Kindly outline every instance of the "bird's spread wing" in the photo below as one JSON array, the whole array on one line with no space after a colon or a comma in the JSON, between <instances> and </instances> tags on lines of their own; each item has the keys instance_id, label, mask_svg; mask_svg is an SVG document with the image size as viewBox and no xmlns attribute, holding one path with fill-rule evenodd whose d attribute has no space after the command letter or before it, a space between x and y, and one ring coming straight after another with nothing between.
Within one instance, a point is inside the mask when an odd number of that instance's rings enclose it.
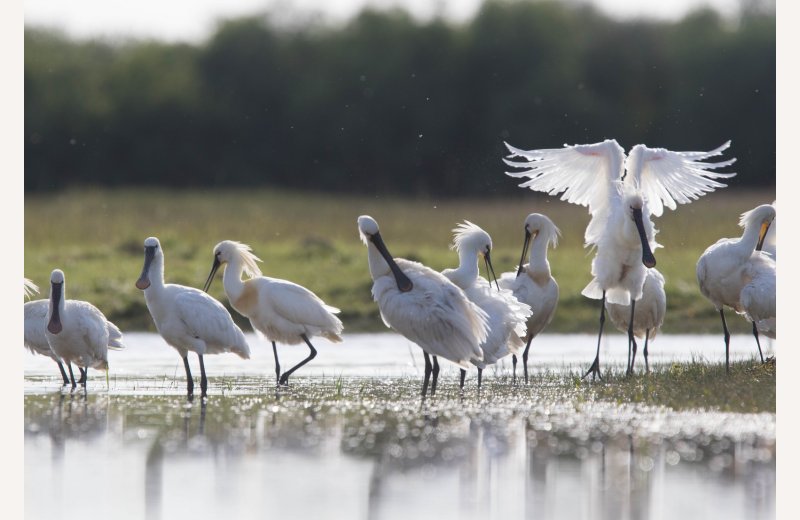
<instances>
[{"instance_id":1,"label":"bird's spread wing","mask_svg":"<svg viewBox=\"0 0 800 520\"><path fill-rule=\"evenodd\" d=\"M621 179L625 157L623 148L613 138L596 144L565 146L559 149L521 150L506 144L511 154L504 161L507 165L526 170L505 173L513 177L528 177L529 181L523 182L520 186L554 195L563 192L561 199L572 203L587 206L593 215L609 206L612 200L620 195L615 183ZM526 161L512 161L511 158L522 158Z\"/></svg>"},{"instance_id":2,"label":"bird's spread wing","mask_svg":"<svg viewBox=\"0 0 800 520\"><path fill-rule=\"evenodd\" d=\"M651 213L655 216L661 216L664 206L674 210L677 204L687 204L707 193L726 186L714 179L734 177L735 173L723 173L711 171L734 164L735 158L717 162L702 162L719 155L731 145L729 141L715 149L707 152L675 152L661 148L649 148L640 144L631 149L625 164L627 172L626 182L633 182L640 190L647 203Z\"/></svg>"}]
</instances>

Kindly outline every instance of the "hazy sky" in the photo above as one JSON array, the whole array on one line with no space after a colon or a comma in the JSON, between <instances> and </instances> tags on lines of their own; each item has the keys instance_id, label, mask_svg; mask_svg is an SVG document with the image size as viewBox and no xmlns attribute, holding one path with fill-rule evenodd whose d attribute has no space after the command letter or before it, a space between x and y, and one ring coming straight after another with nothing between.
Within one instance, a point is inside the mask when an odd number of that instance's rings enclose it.
<instances>
[{"instance_id":1,"label":"hazy sky","mask_svg":"<svg viewBox=\"0 0 800 520\"><path fill-rule=\"evenodd\" d=\"M442 12L454 19L465 19L472 15L482 0L143 0L131 1L109 0L24 0L25 23L59 27L76 36L92 36L96 35L152 37L169 40L201 40L212 31L218 18L239 16L269 9L284 14L292 12L319 12L331 20L344 20L367 4L378 7L405 6L419 17L426 17L436 12ZM741 0L565 0L577 3L584 1L592 2L608 13L625 18L644 16L659 18L679 18L689 10L702 5L709 5L726 14L735 12Z\"/></svg>"}]
</instances>

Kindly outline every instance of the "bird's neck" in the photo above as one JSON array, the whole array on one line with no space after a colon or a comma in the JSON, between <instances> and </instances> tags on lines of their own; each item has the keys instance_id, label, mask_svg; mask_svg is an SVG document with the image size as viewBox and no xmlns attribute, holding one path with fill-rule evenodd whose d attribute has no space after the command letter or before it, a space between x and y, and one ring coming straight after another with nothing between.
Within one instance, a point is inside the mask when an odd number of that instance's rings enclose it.
<instances>
[{"instance_id":1,"label":"bird's neck","mask_svg":"<svg viewBox=\"0 0 800 520\"><path fill-rule=\"evenodd\" d=\"M370 242L368 245L368 262L371 275L374 281L383 276L389 275L391 273L391 269L386 261L375 246Z\"/></svg>"},{"instance_id":2,"label":"bird's neck","mask_svg":"<svg viewBox=\"0 0 800 520\"><path fill-rule=\"evenodd\" d=\"M164 259L162 255L157 255L153 260L150 266L148 274L148 278L150 282L150 287L146 290L154 293L161 292L164 288L165 284L164 279Z\"/></svg>"},{"instance_id":3,"label":"bird's neck","mask_svg":"<svg viewBox=\"0 0 800 520\"><path fill-rule=\"evenodd\" d=\"M528 269L527 267L526 273L532 278L537 278L541 276L550 277L551 273L547 255L549 241L537 235L533 240L530 251Z\"/></svg>"},{"instance_id":4,"label":"bird's neck","mask_svg":"<svg viewBox=\"0 0 800 520\"><path fill-rule=\"evenodd\" d=\"M748 256L754 251L759 239L760 226L751 225L746 227L739 241L739 245L742 250L742 253Z\"/></svg>"},{"instance_id":5,"label":"bird's neck","mask_svg":"<svg viewBox=\"0 0 800 520\"><path fill-rule=\"evenodd\" d=\"M235 260L225 264L223 274L223 284L225 292L229 300L236 300L244 289L244 282L241 277L243 270L243 266L241 260Z\"/></svg>"},{"instance_id":6,"label":"bird's neck","mask_svg":"<svg viewBox=\"0 0 800 520\"><path fill-rule=\"evenodd\" d=\"M448 277L457 285L463 289L474 284L479 275L478 254L473 251L459 251L459 266L450 272Z\"/></svg>"}]
</instances>

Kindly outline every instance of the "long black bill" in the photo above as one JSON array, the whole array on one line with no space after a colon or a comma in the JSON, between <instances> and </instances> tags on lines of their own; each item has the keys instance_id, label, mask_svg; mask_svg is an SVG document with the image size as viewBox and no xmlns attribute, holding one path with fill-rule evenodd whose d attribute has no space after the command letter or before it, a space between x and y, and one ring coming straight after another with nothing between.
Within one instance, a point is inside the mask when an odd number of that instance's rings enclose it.
<instances>
[{"instance_id":1,"label":"long black bill","mask_svg":"<svg viewBox=\"0 0 800 520\"><path fill-rule=\"evenodd\" d=\"M521 274L523 270L524 260L528 250L531 240L531 234L526 227L525 231L525 235L521 257L517 273L517 277Z\"/></svg>"},{"instance_id":2,"label":"long black bill","mask_svg":"<svg viewBox=\"0 0 800 520\"><path fill-rule=\"evenodd\" d=\"M656 266L656 260L650 248L643 223L642 210L634 208L633 211L633 216L640 238L642 246L642 263L648 268L652 268Z\"/></svg>"},{"instance_id":3,"label":"long black bill","mask_svg":"<svg viewBox=\"0 0 800 520\"><path fill-rule=\"evenodd\" d=\"M143 269L141 274L135 285L138 289L143 290L147 289L151 283L149 279L149 269L152 262L154 258L156 246L145 246L145 257Z\"/></svg>"},{"instance_id":4,"label":"long black bill","mask_svg":"<svg viewBox=\"0 0 800 520\"><path fill-rule=\"evenodd\" d=\"M210 273L204 286L204 292L208 293L208 290L221 263L217 257L215 256Z\"/></svg>"},{"instance_id":5,"label":"long black bill","mask_svg":"<svg viewBox=\"0 0 800 520\"><path fill-rule=\"evenodd\" d=\"M413 284L409 278L405 275L393 259L385 245L379 232L372 235L370 235L369 238L384 258L392 271L397 283L398 289L402 292L407 292L413 289Z\"/></svg>"},{"instance_id":6,"label":"long black bill","mask_svg":"<svg viewBox=\"0 0 800 520\"><path fill-rule=\"evenodd\" d=\"M762 250L766 235L771 224L771 222L766 222L766 221L761 224L759 235L759 239L755 250L760 251Z\"/></svg>"},{"instance_id":7,"label":"long black bill","mask_svg":"<svg viewBox=\"0 0 800 520\"><path fill-rule=\"evenodd\" d=\"M484 255L484 260L486 265L487 271L487 278L489 278L489 272L491 275L494 279L498 291L500 290L498 281L492 265L490 257L490 253L487 251ZM491 278L490 281L491 286Z\"/></svg>"},{"instance_id":8,"label":"long black bill","mask_svg":"<svg viewBox=\"0 0 800 520\"><path fill-rule=\"evenodd\" d=\"M59 309L60 302L62 295L63 282L61 283L51 283L51 298L52 314L47 326L48 331L53 334L57 334L61 332L63 328L60 320Z\"/></svg>"}]
</instances>

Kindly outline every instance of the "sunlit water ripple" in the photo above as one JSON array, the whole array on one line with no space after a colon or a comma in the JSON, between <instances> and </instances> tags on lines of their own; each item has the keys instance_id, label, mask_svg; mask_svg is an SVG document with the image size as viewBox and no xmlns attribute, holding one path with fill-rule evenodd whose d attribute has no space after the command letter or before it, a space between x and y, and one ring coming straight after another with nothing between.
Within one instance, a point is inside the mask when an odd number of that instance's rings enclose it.
<instances>
[{"instance_id":1,"label":"sunlit water ripple","mask_svg":"<svg viewBox=\"0 0 800 520\"><path fill-rule=\"evenodd\" d=\"M271 347L252 337L253 359L245 362L232 355L208 356L206 365L210 378L209 401L186 402L183 368L175 352L154 335L127 334L127 351L111 353L109 387L98 371L91 376L88 393L61 391L55 365L49 359L26 356L25 437L25 505L27 518L211 518L457 518L703 518L750 519L775 517L775 415L675 411L665 408L580 400L562 385L519 386L487 369L482 392L476 391L472 373L463 397L457 390L455 369L442 370L437 398L420 402L420 351L394 335L352 335L340 346L320 341L318 357L294 377L289 388L275 390ZM591 336L542 336L532 347L531 362L534 372L585 369L592 356ZM721 337L662 337L651 344L651 363L702 357L716 362L722 354ZM625 339L614 335L602 354L604 362L624 367ZM746 336L732 338L735 358L753 358L753 339ZM281 362L288 366L305 355L301 347L284 347ZM505 376L511 363L498 369Z\"/></svg>"}]
</instances>

